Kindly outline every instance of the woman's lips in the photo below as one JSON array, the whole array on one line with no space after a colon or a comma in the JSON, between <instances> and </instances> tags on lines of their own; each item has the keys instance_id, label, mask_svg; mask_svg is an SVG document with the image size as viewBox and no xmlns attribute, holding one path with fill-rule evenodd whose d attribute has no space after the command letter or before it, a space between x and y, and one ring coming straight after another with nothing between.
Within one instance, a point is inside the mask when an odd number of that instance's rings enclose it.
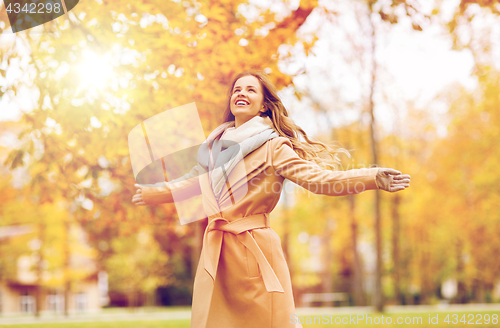
<instances>
[{"instance_id":1,"label":"woman's lips","mask_svg":"<svg viewBox=\"0 0 500 328\"><path fill-rule=\"evenodd\" d=\"M249 105L249 102L245 100L241 99L240 99L236 101L235 104L237 106L245 106Z\"/></svg>"}]
</instances>

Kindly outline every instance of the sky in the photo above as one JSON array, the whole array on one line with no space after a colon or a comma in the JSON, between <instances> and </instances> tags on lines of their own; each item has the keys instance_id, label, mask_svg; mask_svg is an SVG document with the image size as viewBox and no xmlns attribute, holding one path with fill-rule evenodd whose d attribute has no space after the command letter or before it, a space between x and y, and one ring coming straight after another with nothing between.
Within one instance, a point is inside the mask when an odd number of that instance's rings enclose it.
<instances>
[{"instance_id":1,"label":"sky","mask_svg":"<svg viewBox=\"0 0 500 328\"><path fill-rule=\"evenodd\" d=\"M378 67L376 84L379 88L375 98L375 118L385 131L390 131L395 123L395 111L404 118L406 112L405 107L409 100L417 106L426 108L430 115L437 115L433 122L443 122L438 116L446 111L446 105L433 99L447 87L458 82L471 91L476 85L476 79L471 76L474 63L469 50L457 51L452 50L452 40L445 30L437 24L425 25L423 31L413 31L410 19L403 15L397 25L378 24L376 57ZM360 67L356 59L357 53L350 51L352 40L363 47L369 61L370 55L370 40L363 37L360 27L351 11L344 9L334 23L326 22L319 16L313 22L301 29L305 35L314 31L319 37L313 49L314 55L307 57L298 50L295 59L280 67L290 75L304 68L307 73L294 79L294 83L301 89L308 87L325 108L331 111L330 120L336 126L367 118L359 117L360 107L368 99L367 88L369 84L370 64L365 60L365 67ZM280 95L295 121L309 134L323 133L328 129L328 125L314 119L309 104L294 99L292 90L284 90ZM353 109L335 108L339 101L343 103L353 103ZM393 105L388 107L385 100L381 98L381 88ZM446 135L446 126L438 126L438 135L442 136ZM349 31L350 35L346 36L344 31Z\"/></svg>"}]
</instances>

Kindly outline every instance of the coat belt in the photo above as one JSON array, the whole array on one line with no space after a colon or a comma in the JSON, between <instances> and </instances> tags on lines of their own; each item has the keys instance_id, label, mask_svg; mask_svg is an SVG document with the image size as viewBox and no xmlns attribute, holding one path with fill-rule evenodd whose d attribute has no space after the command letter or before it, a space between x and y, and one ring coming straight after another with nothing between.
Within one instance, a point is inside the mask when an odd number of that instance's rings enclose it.
<instances>
[{"instance_id":1,"label":"coat belt","mask_svg":"<svg viewBox=\"0 0 500 328\"><path fill-rule=\"evenodd\" d=\"M250 232L252 229L269 228L269 217L268 213L258 214L241 218L231 222L224 218L219 214L209 217L209 223L204 233L202 254L204 261L204 268L214 281L216 276L223 238L223 233L230 233L235 235L238 239L253 255L256 259L259 266L267 292L279 292L283 293L284 291L274 271L257 243Z\"/></svg>"}]
</instances>

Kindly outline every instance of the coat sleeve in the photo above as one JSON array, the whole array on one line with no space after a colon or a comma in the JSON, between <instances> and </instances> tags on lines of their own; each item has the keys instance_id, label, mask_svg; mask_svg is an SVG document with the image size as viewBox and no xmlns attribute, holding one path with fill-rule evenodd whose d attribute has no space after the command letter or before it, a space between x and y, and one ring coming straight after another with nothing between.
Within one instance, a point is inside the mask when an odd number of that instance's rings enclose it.
<instances>
[{"instance_id":1,"label":"coat sleeve","mask_svg":"<svg viewBox=\"0 0 500 328\"><path fill-rule=\"evenodd\" d=\"M179 178L157 186L151 187L142 187L143 201L147 204L153 204L170 203L174 202L173 193L175 194L175 200L180 201L185 200L197 195L201 195L201 190L199 182L199 176L204 173L204 170L198 163L190 172Z\"/></svg>"},{"instance_id":2,"label":"coat sleeve","mask_svg":"<svg viewBox=\"0 0 500 328\"><path fill-rule=\"evenodd\" d=\"M294 150L290 140L284 137L278 137L274 144L274 150L272 154L272 164L276 173L287 179L316 194L320 194L332 196L340 196L360 193L366 190L370 190L379 189L375 179L379 167L355 169L344 171L336 171L324 169L314 162L302 159Z\"/></svg>"}]
</instances>

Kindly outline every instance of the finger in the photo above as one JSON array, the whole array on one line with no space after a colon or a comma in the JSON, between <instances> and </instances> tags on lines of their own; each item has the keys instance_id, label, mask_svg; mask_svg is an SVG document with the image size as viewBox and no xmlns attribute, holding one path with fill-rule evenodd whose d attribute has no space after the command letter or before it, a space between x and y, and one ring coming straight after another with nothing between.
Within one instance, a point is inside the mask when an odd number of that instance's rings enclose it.
<instances>
[{"instance_id":1,"label":"finger","mask_svg":"<svg viewBox=\"0 0 500 328\"><path fill-rule=\"evenodd\" d=\"M138 188L142 188L141 189L144 187L138 184L133 185Z\"/></svg>"},{"instance_id":2,"label":"finger","mask_svg":"<svg viewBox=\"0 0 500 328\"><path fill-rule=\"evenodd\" d=\"M402 190L406 188L407 186L407 184L397 184L393 186L397 189L401 189Z\"/></svg>"},{"instance_id":3,"label":"finger","mask_svg":"<svg viewBox=\"0 0 500 328\"><path fill-rule=\"evenodd\" d=\"M386 168L384 172L384 173L394 175L398 175L403 174L399 171L391 168Z\"/></svg>"},{"instance_id":4,"label":"finger","mask_svg":"<svg viewBox=\"0 0 500 328\"><path fill-rule=\"evenodd\" d=\"M137 189L136 193L140 194L141 192L142 194L142 189Z\"/></svg>"},{"instance_id":5,"label":"finger","mask_svg":"<svg viewBox=\"0 0 500 328\"><path fill-rule=\"evenodd\" d=\"M409 181L397 180L399 181L393 181L393 185L396 186L400 187L401 186L407 187L411 184L410 183Z\"/></svg>"},{"instance_id":6,"label":"finger","mask_svg":"<svg viewBox=\"0 0 500 328\"><path fill-rule=\"evenodd\" d=\"M394 178L395 179L399 180L404 179L410 179L411 177L407 174L402 174L400 175L395 175Z\"/></svg>"}]
</instances>

